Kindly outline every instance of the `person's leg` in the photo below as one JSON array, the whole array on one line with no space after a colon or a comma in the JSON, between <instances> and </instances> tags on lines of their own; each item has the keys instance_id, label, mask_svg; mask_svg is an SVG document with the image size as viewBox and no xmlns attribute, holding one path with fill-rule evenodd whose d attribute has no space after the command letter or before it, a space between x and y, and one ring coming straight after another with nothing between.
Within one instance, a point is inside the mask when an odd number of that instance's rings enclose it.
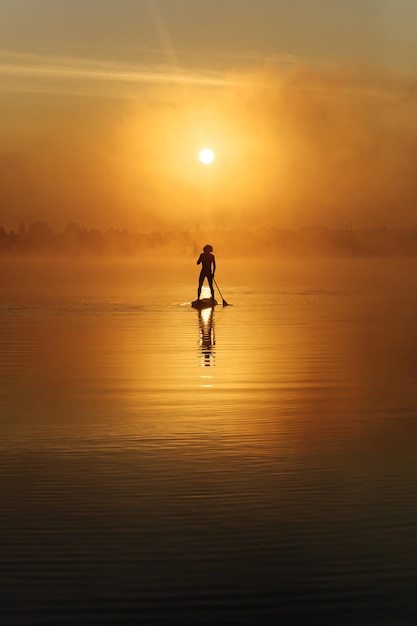
<instances>
[{"instance_id":1,"label":"person's leg","mask_svg":"<svg viewBox=\"0 0 417 626\"><path fill-rule=\"evenodd\" d=\"M198 290L198 300L200 299L201 291L204 280L204 274L202 270L200 273L199 279Z\"/></svg>"},{"instance_id":2,"label":"person's leg","mask_svg":"<svg viewBox=\"0 0 417 626\"><path fill-rule=\"evenodd\" d=\"M211 296L214 301L215 294L214 293L213 281L213 277L211 274L207 276L210 289L211 289Z\"/></svg>"}]
</instances>

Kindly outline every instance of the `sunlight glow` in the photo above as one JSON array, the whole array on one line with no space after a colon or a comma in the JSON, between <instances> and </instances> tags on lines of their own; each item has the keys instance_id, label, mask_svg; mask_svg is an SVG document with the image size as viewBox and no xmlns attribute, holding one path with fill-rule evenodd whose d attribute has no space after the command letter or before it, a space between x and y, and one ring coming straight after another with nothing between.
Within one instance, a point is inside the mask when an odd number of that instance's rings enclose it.
<instances>
[{"instance_id":1,"label":"sunlight glow","mask_svg":"<svg viewBox=\"0 0 417 626\"><path fill-rule=\"evenodd\" d=\"M206 165L211 164L213 161L215 157L214 153L211 149L207 148L205 148L201 150L199 154L199 158L200 162Z\"/></svg>"}]
</instances>

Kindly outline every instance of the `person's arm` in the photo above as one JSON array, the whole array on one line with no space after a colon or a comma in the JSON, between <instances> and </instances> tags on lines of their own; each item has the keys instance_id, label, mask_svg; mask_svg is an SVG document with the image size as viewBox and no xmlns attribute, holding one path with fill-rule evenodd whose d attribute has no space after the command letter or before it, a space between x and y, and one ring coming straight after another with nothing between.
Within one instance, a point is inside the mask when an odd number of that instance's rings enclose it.
<instances>
[{"instance_id":1,"label":"person's arm","mask_svg":"<svg viewBox=\"0 0 417 626\"><path fill-rule=\"evenodd\" d=\"M197 265L200 264L201 264L202 260L201 259L201 253L197 261Z\"/></svg>"},{"instance_id":2,"label":"person's arm","mask_svg":"<svg viewBox=\"0 0 417 626\"><path fill-rule=\"evenodd\" d=\"M213 273L212 271L213 278L216 270L216 263L214 255L213 256Z\"/></svg>"}]
</instances>

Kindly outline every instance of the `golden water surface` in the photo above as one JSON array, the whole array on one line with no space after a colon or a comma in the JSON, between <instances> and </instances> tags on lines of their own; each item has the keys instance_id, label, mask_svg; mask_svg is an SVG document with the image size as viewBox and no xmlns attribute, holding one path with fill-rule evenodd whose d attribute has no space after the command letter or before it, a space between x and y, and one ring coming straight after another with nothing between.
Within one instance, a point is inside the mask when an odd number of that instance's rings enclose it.
<instances>
[{"instance_id":1,"label":"golden water surface","mask_svg":"<svg viewBox=\"0 0 417 626\"><path fill-rule=\"evenodd\" d=\"M1 608L7 624L264 624L279 618L281 623L382 624L413 624L417 618L416 598L417 358L417 285L415 261L394 260L228 262L218 268L218 281L228 305L196 312L189 304L195 297L197 276L190 261L167 269L160 263L14 261L1 262L0 329L0 583L6 598Z\"/></svg>"}]
</instances>

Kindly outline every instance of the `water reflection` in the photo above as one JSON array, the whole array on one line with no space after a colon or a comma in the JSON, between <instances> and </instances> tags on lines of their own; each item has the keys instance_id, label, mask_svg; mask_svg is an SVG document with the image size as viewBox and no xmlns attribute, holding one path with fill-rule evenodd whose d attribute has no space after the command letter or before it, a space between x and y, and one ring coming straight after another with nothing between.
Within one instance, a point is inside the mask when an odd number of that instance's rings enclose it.
<instances>
[{"instance_id":1,"label":"water reflection","mask_svg":"<svg viewBox=\"0 0 417 626\"><path fill-rule=\"evenodd\" d=\"M200 362L201 367L215 366L215 352L214 348L215 344L214 317L214 308L207 308L198 311L200 335L200 347L201 351Z\"/></svg>"},{"instance_id":2,"label":"water reflection","mask_svg":"<svg viewBox=\"0 0 417 626\"><path fill-rule=\"evenodd\" d=\"M9 624L91 623L216 624L226 615L230 625L258 622L304 623L339 624L416 624L415 600L416 440L417 266L397 267L377 283L362 260L355 260L351 280L363 280L363 288L339 294L341 267L332 264L333 287L321 291L322 273L305 278L305 263L298 278L290 273L286 292L264 267L265 290L251 284L233 293L246 306L197 312L199 326L195 326L194 309L167 305L190 287L177 282L168 293L164 290L165 274L151 287L136 292L136 272L119 308L101 289L102 268L88 297L92 304L79 306L79 297L71 296L57 306L54 293L40 302L27 293L0 306L0 476L0 524L2 555L9 567L0 569L0 586L7 589L1 608ZM215 355L215 322L221 331L220 351ZM407 290L398 294L397 279L407 275ZM22 272L12 268L13 283L20 288ZM37 285L49 285L40 274ZM2 260L0 274L7 273Z\"/></svg>"}]
</instances>

